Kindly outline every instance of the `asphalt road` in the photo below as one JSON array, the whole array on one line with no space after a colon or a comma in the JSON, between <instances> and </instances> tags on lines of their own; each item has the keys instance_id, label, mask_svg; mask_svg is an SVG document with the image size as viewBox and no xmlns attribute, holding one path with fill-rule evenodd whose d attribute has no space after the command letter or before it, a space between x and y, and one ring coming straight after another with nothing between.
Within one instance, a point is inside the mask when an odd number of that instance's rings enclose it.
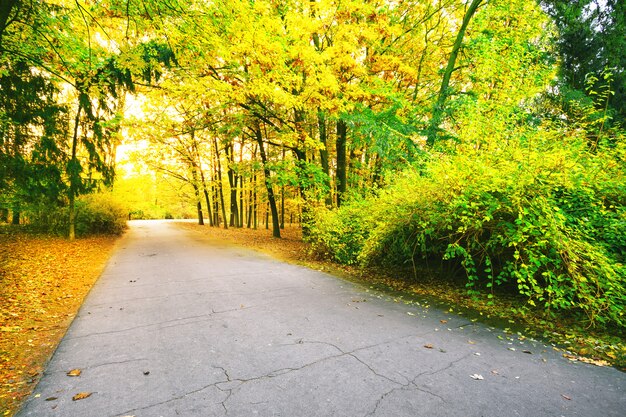
<instances>
[{"instance_id":1,"label":"asphalt road","mask_svg":"<svg viewBox=\"0 0 626 417\"><path fill-rule=\"evenodd\" d=\"M279 416L290 417L313 416L413 416L537 416L626 417L626 374L614 369L570 361L548 346L477 323L453 313L421 305L406 305L321 272L283 263L255 252L215 242L195 232L182 230L170 222L134 222L85 302L32 395L18 416L106 417L111 416ZM72 369L81 369L81 375L73 378L65 374ZM92 393L88 398L72 401L77 393Z\"/></svg>"}]
</instances>

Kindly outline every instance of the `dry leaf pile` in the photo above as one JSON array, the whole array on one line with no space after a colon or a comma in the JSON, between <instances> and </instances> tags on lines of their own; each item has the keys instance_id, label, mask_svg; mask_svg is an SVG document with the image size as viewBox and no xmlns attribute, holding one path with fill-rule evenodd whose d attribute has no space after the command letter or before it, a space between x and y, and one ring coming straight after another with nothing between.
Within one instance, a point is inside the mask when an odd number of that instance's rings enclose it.
<instances>
[{"instance_id":1,"label":"dry leaf pile","mask_svg":"<svg viewBox=\"0 0 626 417\"><path fill-rule=\"evenodd\" d=\"M0 234L0 409L3 417L13 415L22 401L31 391L38 380L43 367L67 329L86 295L96 280L110 254L115 238L111 237L92 237L71 242L65 239L16 234L12 235Z\"/></svg>"}]
</instances>

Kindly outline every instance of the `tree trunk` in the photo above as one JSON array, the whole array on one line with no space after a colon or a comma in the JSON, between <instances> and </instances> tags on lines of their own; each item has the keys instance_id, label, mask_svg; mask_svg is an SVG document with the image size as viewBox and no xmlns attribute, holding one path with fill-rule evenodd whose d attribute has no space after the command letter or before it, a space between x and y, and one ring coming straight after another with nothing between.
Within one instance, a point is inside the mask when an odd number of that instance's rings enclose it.
<instances>
[{"instance_id":1,"label":"tree trunk","mask_svg":"<svg viewBox=\"0 0 626 417\"><path fill-rule=\"evenodd\" d=\"M214 226L213 220L213 216L210 199L209 194L205 180L205 178L202 170L200 170L202 184L202 188L208 213L209 223L210 227Z\"/></svg>"},{"instance_id":2,"label":"tree trunk","mask_svg":"<svg viewBox=\"0 0 626 417\"><path fill-rule=\"evenodd\" d=\"M326 175L325 182L325 186L327 189L327 195L325 198L325 204L328 208L332 206L332 194L330 184L330 176L329 155L327 141L327 132L326 119L324 113L318 110L318 119L319 135L320 143L324 146L320 151L320 160L324 174Z\"/></svg>"},{"instance_id":3,"label":"tree trunk","mask_svg":"<svg viewBox=\"0 0 626 417\"><path fill-rule=\"evenodd\" d=\"M213 214L214 218L213 223L214 226L218 227L220 226L219 211L219 200L217 188L215 184L217 175L217 169L216 164L213 164L213 171L211 175L211 194L213 205Z\"/></svg>"},{"instance_id":4,"label":"tree trunk","mask_svg":"<svg viewBox=\"0 0 626 417\"><path fill-rule=\"evenodd\" d=\"M197 210L198 222L199 225L204 225L204 221L203 216L201 200L199 187L198 185L196 167L192 167L192 173L193 181L192 185L196 199Z\"/></svg>"},{"instance_id":5,"label":"tree trunk","mask_svg":"<svg viewBox=\"0 0 626 417\"><path fill-rule=\"evenodd\" d=\"M76 219L75 200L78 188L78 181L80 181L80 175L77 157L78 135L78 131L82 106L79 99L78 109L76 114L74 130L72 140L72 145L71 158L68 164L69 178L70 183L68 199L69 201L69 227L68 236L70 240L75 240L75 227Z\"/></svg>"},{"instance_id":6,"label":"tree trunk","mask_svg":"<svg viewBox=\"0 0 626 417\"><path fill-rule=\"evenodd\" d=\"M258 227L258 216L257 218L258 207L257 200L258 202L257 189L257 179L256 172L253 177L254 188L253 197L253 228L256 230Z\"/></svg>"},{"instance_id":7,"label":"tree trunk","mask_svg":"<svg viewBox=\"0 0 626 417\"><path fill-rule=\"evenodd\" d=\"M285 224L284 220L285 214L285 186L281 184L281 203L280 224L280 228L284 230L284 224ZM283 146L282 151L282 161L284 164L285 158L285 149Z\"/></svg>"},{"instance_id":8,"label":"tree trunk","mask_svg":"<svg viewBox=\"0 0 626 417\"><path fill-rule=\"evenodd\" d=\"M233 169L234 160L233 149L233 144L232 142L225 147L226 156L228 163L228 171L227 173L229 182L230 190L230 222L229 226L234 227L238 227L238 220L239 216L238 212L237 193L237 179L238 177Z\"/></svg>"},{"instance_id":9,"label":"tree trunk","mask_svg":"<svg viewBox=\"0 0 626 417\"><path fill-rule=\"evenodd\" d=\"M20 223L20 211L14 208L12 211L12 219L11 224L14 225L19 225Z\"/></svg>"},{"instance_id":10,"label":"tree trunk","mask_svg":"<svg viewBox=\"0 0 626 417\"><path fill-rule=\"evenodd\" d=\"M224 220L224 229L228 229L228 224L225 211L225 206L224 201L222 181L221 168L221 164L220 159L219 150L216 137L214 140L215 154L217 165L217 178L218 184L217 186L219 194L220 202L221 206L222 216Z\"/></svg>"},{"instance_id":11,"label":"tree trunk","mask_svg":"<svg viewBox=\"0 0 626 417\"><path fill-rule=\"evenodd\" d=\"M205 176L202 167L202 160L195 138L195 134L193 130L192 131L193 147L197 164L197 168L200 175L202 190L204 196L208 214L209 222L210 226L213 226L213 218L211 204L207 187Z\"/></svg>"},{"instance_id":12,"label":"tree trunk","mask_svg":"<svg viewBox=\"0 0 626 417\"><path fill-rule=\"evenodd\" d=\"M239 219L238 226L239 228L243 228L244 222L244 178L241 174L239 177L239 182L240 186L239 191Z\"/></svg>"},{"instance_id":13,"label":"tree trunk","mask_svg":"<svg viewBox=\"0 0 626 417\"><path fill-rule=\"evenodd\" d=\"M197 202L197 206L198 224L200 225L204 225L202 206L200 198L199 188L197 185L193 185L194 190L196 197Z\"/></svg>"},{"instance_id":14,"label":"tree trunk","mask_svg":"<svg viewBox=\"0 0 626 417\"><path fill-rule=\"evenodd\" d=\"M347 132L347 124L341 119L337 121L337 138L336 142L337 164L336 176L337 188L337 207L340 207L343 201L344 195L347 189L347 161L346 154Z\"/></svg>"},{"instance_id":15,"label":"tree trunk","mask_svg":"<svg viewBox=\"0 0 626 417\"><path fill-rule=\"evenodd\" d=\"M240 170L239 181L240 186L239 193L239 223L238 227L243 228L244 226L244 189L245 187L243 174ZM243 167L244 139L242 138L240 149L240 167Z\"/></svg>"},{"instance_id":16,"label":"tree trunk","mask_svg":"<svg viewBox=\"0 0 626 417\"><path fill-rule=\"evenodd\" d=\"M247 227L249 230L252 226L252 219L253 199L253 192L252 188L254 184L253 180L251 180L249 185L250 189L248 193L248 201L247 222Z\"/></svg>"},{"instance_id":17,"label":"tree trunk","mask_svg":"<svg viewBox=\"0 0 626 417\"><path fill-rule=\"evenodd\" d=\"M465 33L470 21L483 0L472 0L467 10L453 46L443 77L437 100L432 111L432 115L427 132L427 145L433 146L437 138L437 134L443 117L445 102L448 95L449 84L451 76L455 69L456 61L459 51L462 45Z\"/></svg>"},{"instance_id":18,"label":"tree trunk","mask_svg":"<svg viewBox=\"0 0 626 417\"><path fill-rule=\"evenodd\" d=\"M284 184L281 188L281 203L280 224L280 228L283 229L285 228L285 189Z\"/></svg>"},{"instance_id":19,"label":"tree trunk","mask_svg":"<svg viewBox=\"0 0 626 417\"><path fill-rule=\"evenodd\" d=\"M257 143L259 147L262 163L269 203L272 214L273 232L273 236L277 238L281 238L280 232L280 228L277 208L274 193L270 179L271 173L267 163L267 156L265 151L260 127L258 127L254 130Z\"/></svg>"}]
</instances>

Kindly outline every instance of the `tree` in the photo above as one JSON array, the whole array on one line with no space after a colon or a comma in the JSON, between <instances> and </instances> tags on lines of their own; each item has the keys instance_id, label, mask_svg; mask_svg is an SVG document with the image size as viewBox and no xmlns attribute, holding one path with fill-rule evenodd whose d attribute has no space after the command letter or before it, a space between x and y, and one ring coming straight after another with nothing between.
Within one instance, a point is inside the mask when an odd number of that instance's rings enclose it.
<instances>
[{"instance_id":1,"label":"tree","mask_svg":"<svg viewBox=\"0 0 626 417\"><path fill-rule=\"evenodd\" d=\"M449 85L452 74L456 69L456 63L457 57L462 46L465 33L470 22L483 0L472 0L466 11L462 22L458 32L444 72L437 99L433 107L432 114L427 133L427 141L428 145L433 146L437 137L437 133L444 114L444 106L449 93Z\"/></svg>"},{"instance_id":2,"label":"tree","mask_svg":"<svg viewBox=\"0 0 626 417\"><path fill-rule=\"evenodd\" d=\"M626 36L626 3L621 0L608 0L604 1L590 0L575 1L559 0L541 0L542 7L553 20L558 31L558 37L554 38L562 61L560 73L564 85L580 92L586 92L588 88L587 77L590 75L599 78L606 68L611 69L613 76L609 89L615 93L609 98L609 105L617 111L619 120L623 123L626 119ZM601 93L602 85L592 86L592 92Z\"/></svg>"}]
</instances>

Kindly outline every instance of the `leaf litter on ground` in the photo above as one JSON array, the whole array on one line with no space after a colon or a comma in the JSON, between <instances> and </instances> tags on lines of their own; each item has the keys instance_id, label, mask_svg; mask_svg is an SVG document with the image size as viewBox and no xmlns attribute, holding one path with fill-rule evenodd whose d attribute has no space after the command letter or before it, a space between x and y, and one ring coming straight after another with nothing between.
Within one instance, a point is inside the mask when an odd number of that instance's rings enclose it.
<instances>
[{"instance_id":1,"label":"leaf litter on ground","mask_svg":"<svg viewBox=\"0 0 626 417\"><path fill-rule=\"evenodd\" d=\"M0 410L6 410L3 416L13 416L21 403L32 391L42 372L45 364L62 338L86 295L100 274L113 248L116 237L92 237L70 241L66 239L19 233L4 233L0 231Z\"/></svg>"}]
</instances>

